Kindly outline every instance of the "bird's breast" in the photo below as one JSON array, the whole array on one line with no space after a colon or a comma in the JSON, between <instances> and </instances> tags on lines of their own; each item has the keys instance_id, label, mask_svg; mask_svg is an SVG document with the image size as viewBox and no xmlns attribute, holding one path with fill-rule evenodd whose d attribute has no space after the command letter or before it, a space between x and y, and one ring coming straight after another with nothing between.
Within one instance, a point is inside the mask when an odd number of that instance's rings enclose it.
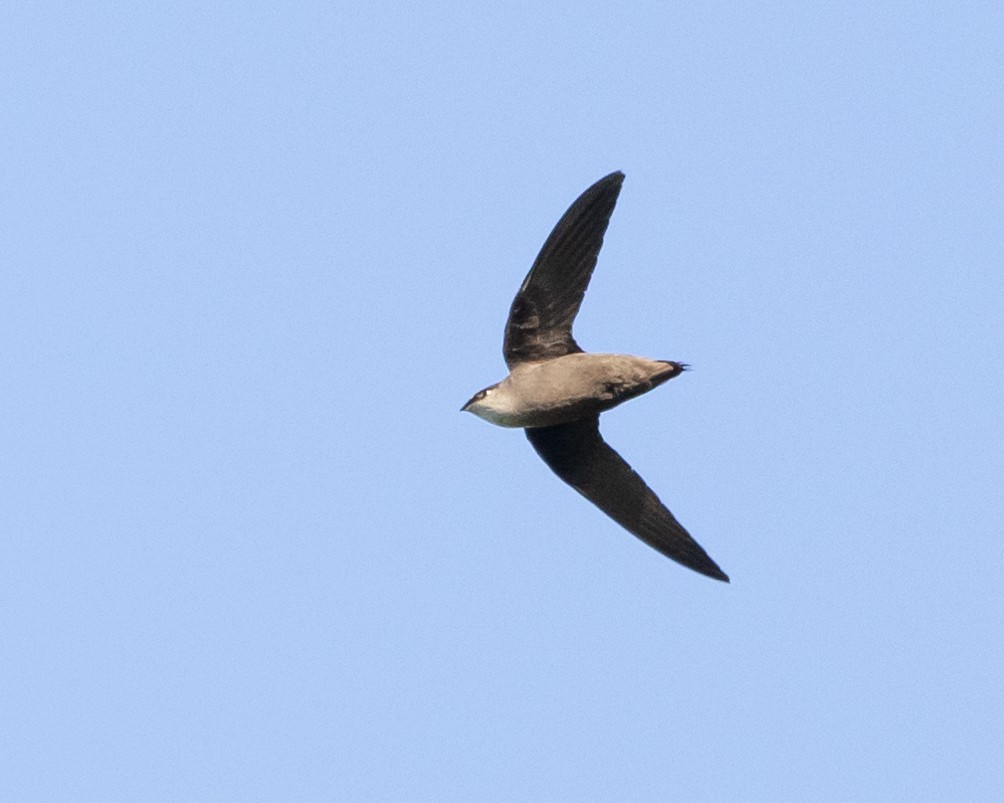
<instances>
[{"instance_id":1,"label":"bird's breast","mask_svg":"<svg viewBox=\"0 0 1004 803\"><path fill-rule=\"evenodd\" d=\"M545 361L517 365L508 378L499 385L499 398L493 402L506 409L508 423L502 425L524 427L547 426L577 420L600 413L647 391L678 374L682 369L679 364L626 355L577 353Z\"/></svg>"}]
</instances>

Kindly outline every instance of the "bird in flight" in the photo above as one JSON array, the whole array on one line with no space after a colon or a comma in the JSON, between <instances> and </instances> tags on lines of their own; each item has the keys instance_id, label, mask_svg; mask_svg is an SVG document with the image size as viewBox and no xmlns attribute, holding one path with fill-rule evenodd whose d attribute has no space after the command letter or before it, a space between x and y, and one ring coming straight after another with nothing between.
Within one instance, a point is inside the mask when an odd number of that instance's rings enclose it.
<instances>
[{"instance_id":1,"label":"bird in flight","mask_svg":"<svg viewBox=\"0 0 1004 803\"><path fill-rule=\"evenodd\" d=\"M510 374L503 380L476 393L461 409L499 426L523 428L536 453L564 481L634 535L674 561L707 576L726 582L730 579L691 536L623 458L601 438L598 415L679 375L688 367L682 363L634 356L583 352L572 336L572 324L581 304L625 176L616 171L590 186L567 210L548 237L512 303L505 330L503 352Z\"/></svg>"}]
</instances>

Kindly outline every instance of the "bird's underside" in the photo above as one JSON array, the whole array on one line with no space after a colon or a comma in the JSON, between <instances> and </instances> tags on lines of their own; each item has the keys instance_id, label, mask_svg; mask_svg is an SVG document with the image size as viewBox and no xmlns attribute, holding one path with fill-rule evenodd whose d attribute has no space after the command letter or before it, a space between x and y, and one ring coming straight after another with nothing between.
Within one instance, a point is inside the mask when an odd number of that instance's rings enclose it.
<instances>
[{"instance_id":1,"label":"bird's underside","mask_svg":"<svg viewBox=\"0 0 1004 803\"><path fill-rule=\"evenodd\" d=\"M503 352L511 374L504 380L478 393L462 408L498 425L524 427L527 438L540 457L563 480L632 534L673 560L706 576L728 582L728 577L689 534L626 461L604 441L599 431L599 413L655 387L685 370L684 364L623 355L584 354L572 336L572 325L588 285L624 176L617 171L592 185L575 201L551 232L512 303L505 331Z\"/></svg>"}]
</instances>

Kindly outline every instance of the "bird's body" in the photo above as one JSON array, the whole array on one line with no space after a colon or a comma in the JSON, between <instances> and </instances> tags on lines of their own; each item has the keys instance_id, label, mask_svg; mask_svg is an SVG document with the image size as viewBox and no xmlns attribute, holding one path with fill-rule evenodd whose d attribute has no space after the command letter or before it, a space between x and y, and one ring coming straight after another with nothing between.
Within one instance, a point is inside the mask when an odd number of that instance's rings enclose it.
<instances>
[{"instance_id":1,"label":"bird's body","mask_svg":"<svg viewBox=\"0 0 1004 803\"><path fill-rule=\"evenodd\" d=\"M646 392L681 373L687 367L681 363L627 355L584 353L570 332L595 264L624 176L618 171L597 182L577 199L553 229L513 302L506 327L503 350L510 372L504 380L475 394L462 408L498 426L524 428L531 445L556 474L629 531L665 555L698 572L728 582L728 578L632 469L602 438L599 432L599 414Z\"/></svg>"},{"instance_id":2,"label":"bird's body","mask_svg":"<svg viewBox=\"0 0 1004 803\"><path fill-rule=\"evenodd\" d=\"M469 406L467 410L492 423L506 427L533 428L566 423L604 412L631 398L642 394L680 373L684 368L682 364L633 356L610 354L576 353L543 361L518 363L504 380L486 391L486 395Z\"/></svg>"}]
</instances>

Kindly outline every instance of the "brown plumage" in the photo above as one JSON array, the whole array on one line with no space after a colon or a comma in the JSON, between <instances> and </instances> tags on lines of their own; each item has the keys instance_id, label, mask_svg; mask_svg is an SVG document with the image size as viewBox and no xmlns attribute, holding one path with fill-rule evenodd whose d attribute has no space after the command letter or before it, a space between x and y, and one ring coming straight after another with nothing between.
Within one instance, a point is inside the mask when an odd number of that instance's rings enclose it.
<instances>
[{"instance_id":1,"label":"brown plumage","mask_svg":"<svg viewBox=\"0 0 1004 803\"><path fill-rule=\"evenodd\" d=\"M630 532L666 556L709 577L728 582L728 578L630 466L603 439L599 431L599 413L646 392L680 374L687 366L676 362L625 355L584 353L572 336L572 326L592 274L624 177L617 171L594 184L577 199L553 229L513 301L505 331L503 351L510 373L506 379L479 392L461 408L500 426L523 427L536 452L558 476Z\"/></svg>"}]
</instances>

